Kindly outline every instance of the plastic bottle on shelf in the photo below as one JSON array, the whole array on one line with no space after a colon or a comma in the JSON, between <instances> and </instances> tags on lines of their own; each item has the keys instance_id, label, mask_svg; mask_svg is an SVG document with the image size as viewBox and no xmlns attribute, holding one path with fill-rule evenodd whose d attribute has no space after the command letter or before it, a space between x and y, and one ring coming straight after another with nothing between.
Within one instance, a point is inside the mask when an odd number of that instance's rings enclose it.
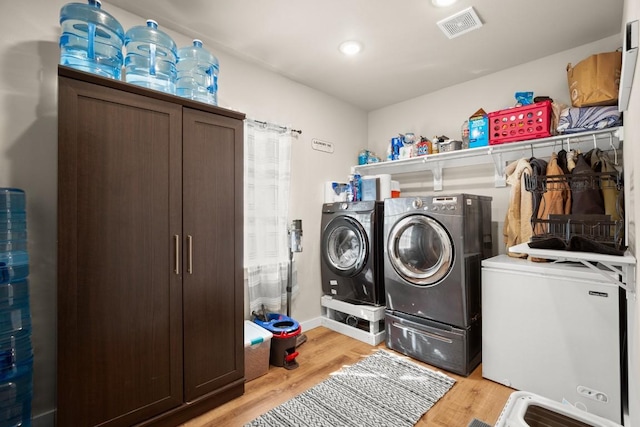
<instances>
[{"instance_id":1,"label":"plastic bottle on shelf","mask_svg":"<svg viewBox=\"0 0 640 427\"><path fill-rule=\"evenodd\" d=\"M360 151L358 155L358 165L363 165L368 164L369 152L368 150L364 149Z\"/></svg>"},{"instance_id":2,"label":"plastic bottle on shelf","mask_svg":"<svg viewBox=\"0 0 640 427\"><path fill-rule=\"evenodd\" d=\"M469 148L469 121L465 120L462 125L461 128L461 132L462 144L461 149L465 149Z\"/></svg>"},{"instance_id":3,"label":"plastic bottle on shelf","mask_svg":"<svg viewBox=\"0 0 640 427\"><path fill-rule=\"evenodd\" d=\"M195 100L213 105L217 105L217 85L219 69L219 63L216 57L203 47L202 41L194 38L192 46L180 48L177 52L177 66L176 95L186 98Z\"/></svg>"},{"instance_id":4,"label":"plastic bottle on shelf","mask_svg":"<svg viewBox=\"0 0 640 427\"><path fill-rule=\"evenodd\" d=\"M349 175L347 183L346 197L348 202L352 202L355 201L354 175Z\"/></svg>"},{"instance_id":5,"label":"plastic bottle on shelf","mask_svg":"<svg viewBox=\"0 0 640 427\"><path fill-rule=\"evenodd\" d=\"M355 173L353 177L354 192L354 201L361 201L362 199L362 181L361 176L359 173Z\"/></svg>"},{"instance_id":6,"label":"plastic bottle on shelf","mask_svg":"<svg viewBox=\"0 0 640 427\"><path fill-rule=\"evenodd\" d=\"M126 82L175 95L177 73L176 66L177 50L176 45L171 37L159 29L156 21L150 19L146 21L146 26L136 26L128 30L125 35L125 46L126 50L125 65L125 78Z\"/></svg>"},{"instance_id":7,"label":"plastic bottle on shelf","mask_svg":"<svg viewBox=\"0 0 640 427\"><path fill-rule=\"evenodd\" d=\"M101 9L101 2L97 0L88 0L88 4L76 3L69 3L61 8L60 13L61 34L59 39L60 55L60 64L113 79L120 80L123 63L123 46L125 33L122 26L113 16Z\"/></svg>"}]
</instances>

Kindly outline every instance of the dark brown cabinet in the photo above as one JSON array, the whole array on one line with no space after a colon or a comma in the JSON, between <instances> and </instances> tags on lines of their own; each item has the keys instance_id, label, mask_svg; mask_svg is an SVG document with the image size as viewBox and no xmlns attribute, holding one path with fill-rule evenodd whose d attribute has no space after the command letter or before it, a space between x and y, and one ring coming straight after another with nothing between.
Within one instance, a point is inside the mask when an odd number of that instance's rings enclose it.
<instances>
[{"instance_id":1,"label":"dark brown cabinet","mask_svg":"<svg viewBox=\"0 0 640 427\"><path fill-rule=\"evenodd\" d=\"M88 426L175 425L244 393L242 238L242 176L243 114L187 100L61 67L59 71L58 246L58 390L57 423L61 426Z\"/></svg>"}]
</instances>

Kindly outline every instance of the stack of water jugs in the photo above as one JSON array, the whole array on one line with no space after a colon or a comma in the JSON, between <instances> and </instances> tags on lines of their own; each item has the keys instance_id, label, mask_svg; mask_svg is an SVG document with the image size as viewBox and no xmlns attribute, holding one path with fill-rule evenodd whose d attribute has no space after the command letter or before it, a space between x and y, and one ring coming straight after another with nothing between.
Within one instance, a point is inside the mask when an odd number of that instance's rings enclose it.
<instances>
[{"instance_id":1,"label":"stack of water jugs","mask_svg":"<svg viewBox=\"0 0 640 427\"><path fill-rule=\"evenodd\" d=\"M27 248L27 233L24 191L13 188L0 188L0 426L31 426L31 405L33 389L32 381L33 353L31 342L31 319L28 288L29 260Z\"/></svg>"},{"instance_id":2,"label":"stack of water jugs","mask_svg":"<svg viewBox=\"0 0 640 427\"><path fill-rule=\"evenodd\" d=\"M155 20L147 20L146 25L134 26L125 33L122 26L113 16L101 9L101 2L97 0L88 0L88 4L78 3L69 3L62 7L60 14L61 35L60 40L60 64L114 79L121 79L121 71L124 64L124 80L129 83L207 103L217 106L217 84L219 65L217 58L203 48L202 41L193 39L193 45L178 49L171 37L159 29ZM127 54L123 56L123 46Z\"/></svg>"}]
</instances>

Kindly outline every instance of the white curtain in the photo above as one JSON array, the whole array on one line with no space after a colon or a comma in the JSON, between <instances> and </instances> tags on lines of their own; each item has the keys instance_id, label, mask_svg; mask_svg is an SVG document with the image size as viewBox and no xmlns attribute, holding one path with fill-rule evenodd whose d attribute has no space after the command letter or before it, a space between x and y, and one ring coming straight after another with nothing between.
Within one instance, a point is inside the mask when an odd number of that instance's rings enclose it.
<instances>
[{"instance_id":1,"label":"white curtain","mask_svg":"<svg viewBox=\"0 0 640 427\"><path fill-rule=\"evenodd\" d=\"M245 120L244 160L244 255L245 277L248 289L250 312L257 311L264 305L268 312L285 313L287 297L286 291L289 260L288 237L288 220L290 181L291 132L281 127L250 120ZM298 293L294 274L294 285L293 294Z\"/></svg>"}]
</instances>

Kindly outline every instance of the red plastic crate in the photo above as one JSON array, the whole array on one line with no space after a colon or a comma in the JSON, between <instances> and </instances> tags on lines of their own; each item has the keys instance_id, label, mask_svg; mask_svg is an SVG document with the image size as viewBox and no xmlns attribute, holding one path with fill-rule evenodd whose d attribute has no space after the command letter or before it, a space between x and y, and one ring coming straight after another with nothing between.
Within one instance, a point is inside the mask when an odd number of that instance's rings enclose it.
<instances>
[{"instance_id":1,"label":"red plastic crate","mask_svg":"<svg viewBox=\"0 0 640 427\"><path fill-rule=\"evenodd\" d=\"M489 127L489 145L494 145L511 142L547 137L551 136L550 128L551 120L551 100L547 100L540 102L520 107L511 108L489 113L488 115Z\"/></svg>"}]
</instances>

